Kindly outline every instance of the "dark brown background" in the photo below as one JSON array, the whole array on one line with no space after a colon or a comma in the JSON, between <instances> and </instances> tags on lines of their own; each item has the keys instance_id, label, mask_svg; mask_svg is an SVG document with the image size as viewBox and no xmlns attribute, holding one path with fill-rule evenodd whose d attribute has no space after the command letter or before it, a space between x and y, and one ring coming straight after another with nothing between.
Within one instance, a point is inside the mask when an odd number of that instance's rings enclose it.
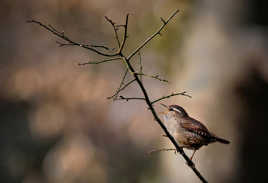
<instances>
[{"instance_id":1,"label":"dark brown background","mask_svg":"<svg viewBox=\"0 0 268 183\"><path fill-rule=\"evenodd\" d=\"M166 17L177 8L182 10L181 14L170 23L161 37L151 42L142 52L145 71L151 74L158 73L172 82L168 85L147 79L145 83L152 98L166 95L173 91L189 91L193 98L178 97L167 100L166 104L176 103L182 105L194 117L202 121L215 133L230 140L231 144L227 146L216 144L203 148L197 153L195 159L196 165L209 182L267 182L266 170L267 120L267 83L268 79L267 52L267 2L263 0L259 1L188 1L184 0L148 1L70 0L16 1L2 0L0 4L1 27L0 32L0 51L1 55L0 70L0 114L1 118L0 129L0 176L1 182L11 183L16 182L32 183L55 182L101 182L200 182L180 158L171 153L162 153L148 157L146 153L154 148L171 147L166 139L161 137L162 132L142 102L113 102L106 99L118 86L124 65L119 63L94 66L78 67L77 63L100 58L92 53L75 47L59 48L55 42L59 39L35 25L24 23L29 19L34 18L48 24L53 25L78 42L114 46L113 32L109 24L105 21L104 16L108 16L118 23L123 23L125 14L130 12L129 37L126 53L130 51L153 32L161 23L159 16ZM127 96L138 96L140 93L134 85L123 93ZM158 112L163 109L157 106Z\"/></svg>"}]
</instances>

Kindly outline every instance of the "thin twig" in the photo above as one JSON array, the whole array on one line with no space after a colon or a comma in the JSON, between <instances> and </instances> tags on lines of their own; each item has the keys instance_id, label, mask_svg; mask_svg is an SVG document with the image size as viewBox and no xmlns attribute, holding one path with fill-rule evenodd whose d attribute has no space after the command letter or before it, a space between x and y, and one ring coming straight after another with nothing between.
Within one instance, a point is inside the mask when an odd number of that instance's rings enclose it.
<instances>
[{"instance_id":1,"label":"thin twig","mask_svg":"<svg viewBox=\"0 0 268 183\"><path fill-rule=\"evenodd\" d=\"M126 69L122 78L119 86L116 91L114 95L108 98L108 99L112 98L116 99L118 95L122 90L120 90L121 88L124 84L126 77L128 73L128 69Z\"/></svg>"},{"instance_id":2,"label":"thin twig","mask_svg":"<svg viewBox=\"0 0 268 183\"><path fill-rule=\"evenodd\" d=\"M120 25L115 25L116 28L124 27L126 25L122 25L118 24Z\"/></svg>"},{"instance_id":3,"label":"thin twig","mask_svg":"<svg viewBox=\"0 0 268 183\"><path fill-rule=\"evenodd\" d=\"M110 50L107 46L99 45L89 44L91 45L87 45L85 46L90 46L96 48L101 48L106 50Z\"/></svg>"},{"instance_id":4,"label":"thin twig","mask_svg":"<svg viewBox=\"0 0 268 183\"><path fill-rule=\"evenodd\" d=\"M139 69L139 73L143 73L142 59L141 54L142 53L138 52L139 60L139 67L140 65ZM141 74L140 77L141 82L143 79Z\"/></svg>"},{"instance_id":5,"label":"thin twig","mask_svg":"<svg viewBox=\"0 0 268 183\"><path fill-rule=\"evenodd\" d=\"M109 97L107 97L107 99L111 99L118 95L118 94L132 83L137 79L134 79L130 81L124 85L118 90L117 91L115 94Z\"/></svg>"},{"instance_id":6,"label":"thin twig","mask_svg":"<svg viewBox=\"0 0 268 183\"><path fill-rule=\"evenodd\" d=\"M129 60L136 54L149 42L160 33L163 29L169 22L171 19L179 13L179 10L177 10L173 13L172 13L170 17L165 21L164 21L162 26L153 34L149 37L139 46L127 57L127 60Z\"/></svg>"},{"instance_id":7,"label":"thin twig","mask_svg":"<svg viewBox=\"0 0 268 183\"><path fill-rule=\"evenodd\" d=\"M91 45L84 44L85 46L97 48L101 48L107 50L111 50L107 47L102 45L97 45L89 44ZM72 43L63 43L59 41L56 41L56 42L59 46L60 47L70 46L74 46L74 44Z\"/></svg>"},{"instance_id":8,"label":"thin twig","mask_svg":"<svg viewBox=\"0 0 268 183\"><path fill-rule=\"evenodd\" d=\"M151 102L151 104L153 104L165 99L175 96L181 95L186 96L190 98L192 98L192 96L188 95L186 91L182 91L184 92L175 93L169 94L171 95L164 96Z\"/></svg>"},{"instance_id":9,"label":"thin twig","mask_svg":"<svg viewBox=\"0 0 268 183\"><path fill-rule=\"evenodd\" d=\"M134 100L143 100L144 102L145 98L139 97L129 97L119 96L119 98L115 100L127 100L125 101Z\"/></svg>"},{"instance_id":10,"label":"thin twig","mask_svg":"<svg viewBox=\"0 0 268 183\"><path fill-rule=\"evenodd\" d=\"M65 32L60 32L50 25L48 25L48 26L39 21L33 20L28 20L27 23L32 23L37 24L47 30L53 34L66 41L67 43L72 44L75 46L78 46L91 51L96 53L97 54L104 56L110 57L119 56L119 54L117 53L113 53L111 54L102 52L94 48L90 47L87 45L76 42L72 40L63 33Z\"/></svg>"},{"instance_id":11,"label":"thin twig","mask_svg":"<svg viewBox=\"0 0 268 183\"><path fill-rule=\"evenodd\" d=\"M120 48L118 52L118 56L119 54L123 59L123 63L125 64L128 71L129 73L133 75L134 74L129 67L130 66L126 63L125 59L126 59L125 55L124 57L122 51L125 45L126 40L128 36L127 37L128 24L128 20L129 14L127 14L126 17L125 25L123 26L124 28L124 34L122 43Z\"/></svg>"},{"instance_id":12,"label":"thin twig","mask_svg":"<svg viewBox=\"0 0 268 183\"><path fill-rule=\"evenodd\" d=\"M120 43L117 30L118 30L117 26L118 27L115 22L114 22L106 16L105 17L105 18L112 26L114 30L115 38L117 42L119 50L121 46L120 47Z\"/></svg>"},{"instance_id":13,"label":"thin twig","mask_svg":"<svg viewBox=\"0 0 268 183\"><path fill-rule=\"evenodd\" d=\"M109 62L122 59L123 58L119 57L118 58L104 59L106 60L96 61L97 62L92 61L83 63L78 63L79 67L80 66L91 64L99 64L107 62Z\"/></svg>"},{"instance_id":14,"label":"thin twig","mask_svg":"<svg viewBox=\"0 0 268 183\"><path fill-rule=\"evenodd\" d=\"M123 76L119 86L120 89L124 84L124 81L128 73L128 70L126 69Z\"/></svg>"},{"instance_id":15,"label":"thin twig","mask_svg":"<svg viewBox=\"0 0 268 183\"><path fill-rule=\"evenodd\" d=\"M126 17L126 22L124 26L125 32L124 30L124 35L122 43L120 48L118 52L118 54L122 54L122 51L125 45L127 37L128 37L127 33L128 27L128 20L129 14L127 14Z\"/></svg>"},{"instance_id":16,"label":"thin twig","mask_svg":"<svg viewBox=\"0 0 268 183\"><path fill-rule=\"evenodd\" d=\"M154 75L150 75L142 73L136 73L137 75L144 76L159 80L160 81L164 82L168 82L169 81L161 78L160 77L158 74Z\"/></svg>"},{"instance_id":17,"label":"thin twig","mask_svg":"<svg viewBox=\"0 0 268 183\"><path fill-rule=\"evenodd\" d=\"M64 34L64 31L59 32L61 31L59 31L51 25L49 23L48 27L50 28L54 31L60 34Z\"/></svg>"}]
</instances>

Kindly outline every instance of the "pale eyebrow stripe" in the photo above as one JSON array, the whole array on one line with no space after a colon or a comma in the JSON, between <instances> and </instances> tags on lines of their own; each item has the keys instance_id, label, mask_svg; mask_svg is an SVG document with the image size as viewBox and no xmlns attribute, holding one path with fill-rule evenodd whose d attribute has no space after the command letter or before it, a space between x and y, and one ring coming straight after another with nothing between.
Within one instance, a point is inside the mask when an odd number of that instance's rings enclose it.
<instances>
[{"instance_id":1,"label":"pale eyebrow stripe","mask_svg":"<svg viewBox=\"0 0 268 183\"><path fill-rule=\"evenodd\" d=\"M180 113L182 112L176 108L174 108L172 109L176 111Z\"/></svg>"}]
</instances>

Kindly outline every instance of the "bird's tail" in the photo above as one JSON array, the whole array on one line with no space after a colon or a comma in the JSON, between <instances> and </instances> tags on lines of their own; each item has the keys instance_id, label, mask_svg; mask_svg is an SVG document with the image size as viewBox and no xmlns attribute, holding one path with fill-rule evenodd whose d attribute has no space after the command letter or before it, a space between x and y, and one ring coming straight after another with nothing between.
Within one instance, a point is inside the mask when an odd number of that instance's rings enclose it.
<instances>
[{"instance_id":1,"label":"bird's tail","mask_svg":"<svg viewBox=\"0 0 268 183\"><path fill-rule=\"evenodd\" d=\"M229 141L224 139L216 136L214 137L216 141L224 144L229 144L231 142Z\"/></svg>"}]
</instances>

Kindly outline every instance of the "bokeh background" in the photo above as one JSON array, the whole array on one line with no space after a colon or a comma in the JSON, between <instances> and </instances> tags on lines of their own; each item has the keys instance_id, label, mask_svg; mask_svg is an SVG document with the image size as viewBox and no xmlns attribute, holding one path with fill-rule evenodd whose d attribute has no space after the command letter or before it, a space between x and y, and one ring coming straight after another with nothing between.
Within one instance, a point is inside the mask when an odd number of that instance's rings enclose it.
<instances>
[{"instance_id":1,"label":"bokeh background","mask_svg":"<svg viewBox=\"0 0 268 183\"><path fill-rule=\"evenodd\" d=\"M141 52L145 72L152 74L156 73L169 80L170 85L149 79L143 79L152 99L157 98L175 91L187 91L192 95L192 99L180 96L165 100L166 104L181 104L194 117L204 122L211 131L231 141L231 145L214 144L200 149L193 160L201 173L211 182L268 182L266 173L268 136L266 132L268 128L267 122L268 78L267 47L268 3L264 0L257 1L251 0L226 1L162 0L151 1L132 0L31 0L19 1L1 0L0 5L1 26L0 33L1 38L0 45L1 60L0 65L0 145L0 182L11 183L21 182L26 183L82 183L159 182L200 182L187 166L182 158L171 152L164 152L152 155L146 154L151 150L157 148L172 147L155 121L143 102L107 101L106 97L112 95L118 86L125 66L120 62L80 67L76 63L102 59L94 54L80 48L72 47L59 48L55 42L60 40L37 25L24 23L33 18L54 26L78 42L105 45L113 48L116 44L111 26L104 20L105 15L121 25L124 21L126 13L131 13L129 24L129 37L125 53L129 52L161 25L160 17L166 17L177 8L182 12L167 27L160 37L150 43ZM141 92L135 84L122 93L126 96L140 96ZM162 107L156 106L158 112L163 111Z\"/></svg>"}]
</instances>

